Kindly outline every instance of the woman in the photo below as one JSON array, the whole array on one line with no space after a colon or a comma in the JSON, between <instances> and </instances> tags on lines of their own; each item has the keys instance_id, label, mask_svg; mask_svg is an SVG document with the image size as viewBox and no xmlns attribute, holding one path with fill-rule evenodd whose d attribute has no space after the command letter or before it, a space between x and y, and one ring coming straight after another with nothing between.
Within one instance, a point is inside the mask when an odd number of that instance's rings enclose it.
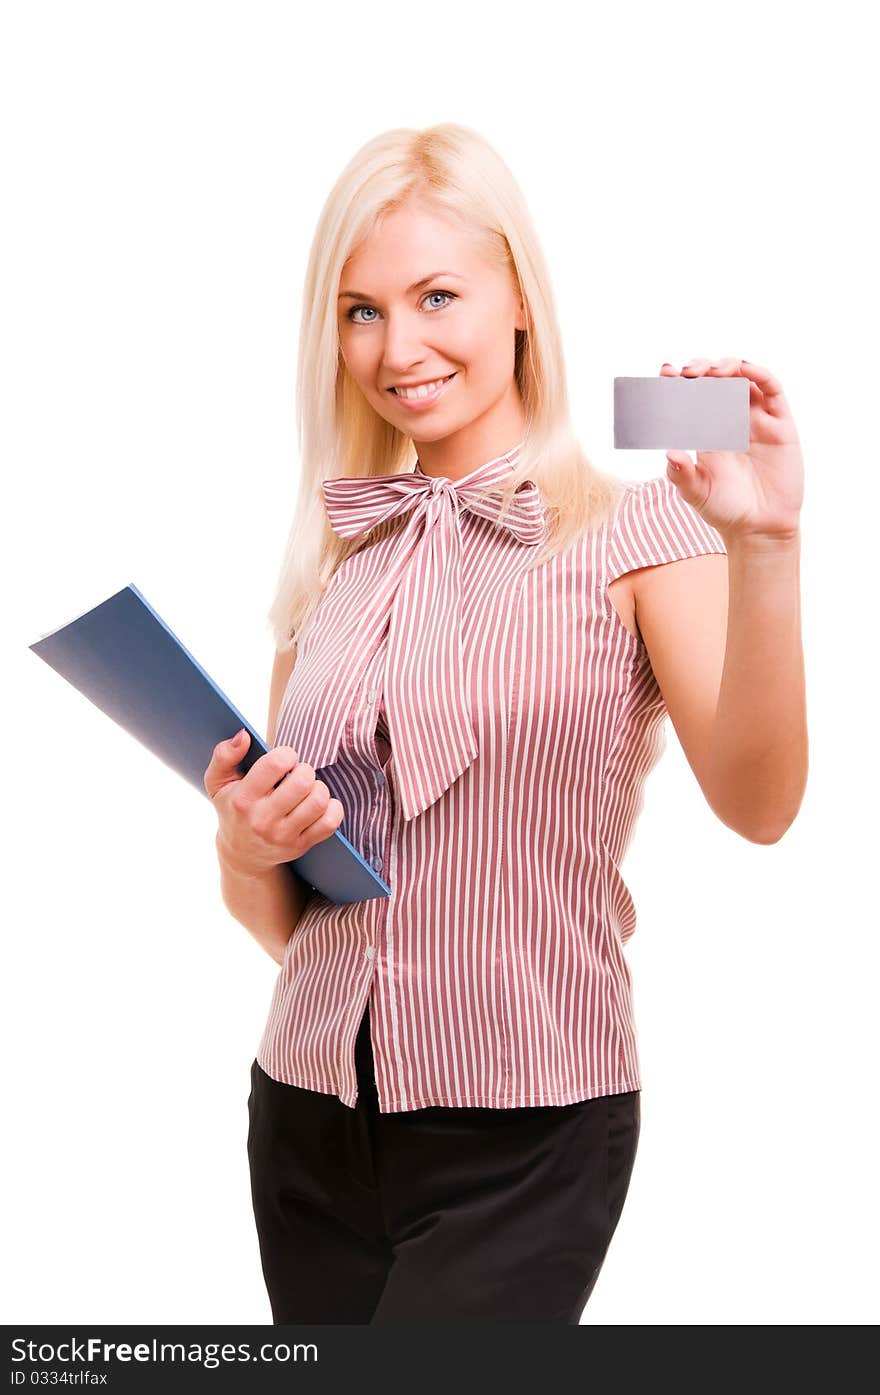
<instances>
[{"instance_id":1,"label":"woman","mask_svg":"<svg viewBox=\"0 0 880 1395\"><path fill-rule=\"evenodd\" d=\"M421 132L394 130L367 143L337 181L318 222L305 285L298 382L302 464L299 500L272 616L276 641L267 754L240 776L247 737L218 745L204 779L218 810L217 845L225 904L281 966L251 1077L248 1148L261 1259L275 1323L521 1321L578 1324L623 1208L639 1135L640 1074L625 946L635 927L635 908L619 870L669 716L715 815L748 840L775 843L794 819L805 789L807 744L798 598L799 519L803 471L797 434L778 382L768 370L735 359L697 360L682 372L749 378L751 439L747 453L669 453L668 473L640 484L602 475L580 451L570 423L560 339L547 272L524 201L503 161L471 130L448 124ZM390 896L339 906L309 888L285 865L339 828L390 885Z\"/></svg>"}]
</instances>

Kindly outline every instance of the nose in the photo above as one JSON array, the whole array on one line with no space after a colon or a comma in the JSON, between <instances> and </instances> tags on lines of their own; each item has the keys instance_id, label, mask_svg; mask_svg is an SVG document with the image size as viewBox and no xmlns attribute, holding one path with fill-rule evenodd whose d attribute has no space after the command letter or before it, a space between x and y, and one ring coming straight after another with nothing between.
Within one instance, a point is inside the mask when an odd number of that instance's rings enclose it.
<instances>
[{"instance_id":1,"label":"nose","mask_svg":"<svg viewBox=\"0 0 880 1395\"><path fill-rule=\"evenodd\" d=\"M383 349L383 367L388 378L406 377L418 370L419 365L425 361L425 353L418 326L413 324L406 316L395 318L389 314L386 321Z\"/></svg>"}]
</instances>

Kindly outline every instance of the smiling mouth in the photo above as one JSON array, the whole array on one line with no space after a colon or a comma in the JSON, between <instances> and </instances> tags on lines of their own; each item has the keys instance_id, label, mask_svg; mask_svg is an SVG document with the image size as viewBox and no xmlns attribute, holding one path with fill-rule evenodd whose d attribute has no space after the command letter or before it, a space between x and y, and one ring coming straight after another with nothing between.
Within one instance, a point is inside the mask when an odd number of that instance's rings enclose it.
<instances>
[{"instance_id":1,"label":"smiling mouth","mask_svg":"<svg viewBox=\"0 0 880 1395\"><path fill-rule=\"evenodd\" d=\"M436 392L457 374L453 373L439 380L433 380L427 391L420 393L416 388L408 389L405 396L394 387L388 389L393 395L401 396L403 400L419 400L423 398L429 397Z\"/></svg>"}]
</instances>

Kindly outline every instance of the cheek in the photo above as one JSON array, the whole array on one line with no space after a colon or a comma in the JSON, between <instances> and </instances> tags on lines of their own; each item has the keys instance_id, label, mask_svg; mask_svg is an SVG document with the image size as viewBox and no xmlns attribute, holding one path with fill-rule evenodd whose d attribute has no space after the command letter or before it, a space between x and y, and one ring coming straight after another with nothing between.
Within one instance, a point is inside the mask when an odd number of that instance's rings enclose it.
<instances>
[{"instance_id":1,"label":"cheek","mask_svg":"<svg viewBox=\"0 0 880 1395\"><path fill-rule=\"evenodd\" d=\"M341 357L349 374L357 381L366 382L372 369L374 356L370 352L368 346L351 339L346 340L344 335L342 339Z\"/></svg>"},{"instance_id":2,"label":"cheek","mask_svg":"<svg viewBox=\"0 0 880 1395\"><path fill-rule=\"evenodd\" d=\"M455 347L463 362L469 362L472 366L482 361L487 348L491 345L494 337L487 323L469 322L457 325L454 335L450 334L450 347Z\"/></svg>"},{"instance_id":3,"label":"cheek","mask_svg":"<svg viewBox=\"0 0 880 1395\"><path fill-rule=\"evenodd\" d=\"M469 378L474 382L494 383L499 377L507 378L513 360L514 346L512 334L510 343L509 364L505 356L503 339L499 336L498 321L491 315L486 315L477 323L463 327L449 346L450 357L456 357L467 370Z\"/></svg>"}]
</instances>

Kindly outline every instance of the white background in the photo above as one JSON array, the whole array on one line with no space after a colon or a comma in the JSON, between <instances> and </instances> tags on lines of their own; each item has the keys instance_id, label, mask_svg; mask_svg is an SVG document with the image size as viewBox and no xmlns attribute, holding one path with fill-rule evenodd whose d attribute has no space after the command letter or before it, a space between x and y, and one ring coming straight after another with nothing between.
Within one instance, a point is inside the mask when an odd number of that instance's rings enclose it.
<instances>
[{"instance_id":1,"label":"white background","mask_svg":"<svg viewBox=\"0 0 880 1395\"><path fill-rule=\"evenodd\" d=\"M266 620L295 495L294 383L301 284L316 217L338 172L362 142L388 127L458 120L494 143L525 191L552 271L579 434L596 462L628 479L663 473L663 452L613 452L611 380L704 356L738 355L772 368L789 396L807 462L801 566L811 765L800 817L778 845L751 845L720 824L704 800L671 727L624 870L639 913L630 947L643 1066L642 1138L624 1212L584 1324L835 1324L876 1322L877 802L875 635L877 323L874 76L864 5L716 4L345 5L151 3L8 4L3 11L0 69L3 181L2 397L5 704L3 1029L5 1322L268 1323L245 1152L249 1074L278 968L221 904L211 807L28 651L28 644L133 581L251 721L264 733L273 645Z\"/></svg>"}]
</instances>

